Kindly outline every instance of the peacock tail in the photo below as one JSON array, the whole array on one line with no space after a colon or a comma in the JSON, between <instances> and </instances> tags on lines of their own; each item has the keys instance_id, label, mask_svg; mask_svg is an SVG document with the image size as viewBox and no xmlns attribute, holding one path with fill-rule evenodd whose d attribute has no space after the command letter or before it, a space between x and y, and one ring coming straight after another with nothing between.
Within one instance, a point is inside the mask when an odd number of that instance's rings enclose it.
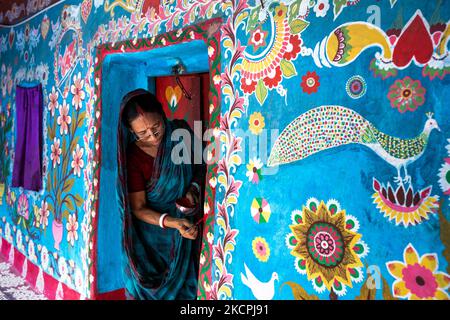
<instances>
[{"instance_id":1,"label":"peacock tail","mask_svg":"<svg viewBox=\"0 0 450 320\"><path fill-rule=\"evenodd\" d=\"M330 148L352 143L376 143L376 137L372 130L373 126L369 122L356 112L350 109L340 106L322 106L310 110L304 113L291 122L282 132L275 142L270 154L268 161L268 166L289 163L294 161L301 160L311 155Z\"/></svg>"}]
</instances>

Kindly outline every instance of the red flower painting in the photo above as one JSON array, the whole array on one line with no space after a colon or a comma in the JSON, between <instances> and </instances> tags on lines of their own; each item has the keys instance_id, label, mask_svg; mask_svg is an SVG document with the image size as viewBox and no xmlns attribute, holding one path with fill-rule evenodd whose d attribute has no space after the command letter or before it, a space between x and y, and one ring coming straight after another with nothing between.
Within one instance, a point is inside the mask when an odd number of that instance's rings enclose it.
<instances>
[{"instance_id":1,"label":"red flower painting","mask_svg":"<svg viewBox=\"0 0 450 320\"><path fill-rule=\"evenodd\" d=\"M269 88L273 88L278 86L282 79L282 72L280 66L277 66L276 68L269 73L267 77L263 78L263 81L265 85Z\"/></svg>"},{"instance_id":2,"label":"red flower painting","mask_svg":"<svg viewBox=\"0 0 450 320\"><path fill-rule=\"evenodd\" d=\"M311 72L308 71L306 75L302 76L302 80L301 85L303 92L306 92L307 94L316 93L320 85L319 78L315 71Z\"/></svg>"},{"instance_id":3,"label":"red flower painting","mask_svg":"<svg viewBox=\"0 0 450 320\"><path fill-rule=\"evenodd\" d=\"M283 57L284 59L289 60L294 60L297 58L299 51L300 53L302 41L298 35L291 35Z\"/></svg>"},{"instance_id":4,"label":"red flower painting","mask_svg":"<svg viewBox=\"0 0 450 320\"><path fill-rule=\"evenodd\" d=\"M256 88L257 82L254 81L249 79L243 78L241 78L241 88L244 93L246 93L250 94L254 92Z\"/></svg>"}]
</instances>

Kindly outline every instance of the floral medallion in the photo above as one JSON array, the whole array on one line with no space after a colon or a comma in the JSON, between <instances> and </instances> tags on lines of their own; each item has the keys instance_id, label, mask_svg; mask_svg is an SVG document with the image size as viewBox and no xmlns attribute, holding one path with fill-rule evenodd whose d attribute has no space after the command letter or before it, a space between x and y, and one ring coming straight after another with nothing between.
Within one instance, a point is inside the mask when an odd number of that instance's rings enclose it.
<instances>
[{"instance_id":1,"label":"floral medallion","mask_svg":"<svg viewBox=\"0 0 450 320\"><path fill-rule=\"evenodd\" d=\"M361 234L357 233L359 224L356 218L346 214L345 210L341 210L339 203L335 200L329 200L326 204L311 197L302 211L294 209L291 218L293 224L289 227L293 231L286 236L286 246L291 249L291 253L295 258L295 269L301 274L306 274L316 291L320 293L326 289L334 292L340 296L345 295L347 286L352 287L352 282L360 282L363 278L361 258L365 257L369 249L361 239Z\"/></svg>"}]
</instances>

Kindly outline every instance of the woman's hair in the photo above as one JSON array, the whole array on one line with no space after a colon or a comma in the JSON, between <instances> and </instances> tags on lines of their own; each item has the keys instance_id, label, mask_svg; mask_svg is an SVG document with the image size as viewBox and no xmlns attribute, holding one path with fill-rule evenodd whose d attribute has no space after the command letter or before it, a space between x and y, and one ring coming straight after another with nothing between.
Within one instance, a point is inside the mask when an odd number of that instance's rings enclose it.
<instances>
[{"instance_id":1,"label":"woman's hair","mask_svg":"<svg viewBox=\"0 0 450 320\"><path fill-rule=\"evenodd\" d=\"M125 95L122 101L122 104L125 104L122 111L122 122L125 127L130 128L130 124L143 113L158 113L164 118L165 116L162 105L158 100L155 95L146 90L142 89L137 89L132 91Z\"/></svg>"}]
</instances>

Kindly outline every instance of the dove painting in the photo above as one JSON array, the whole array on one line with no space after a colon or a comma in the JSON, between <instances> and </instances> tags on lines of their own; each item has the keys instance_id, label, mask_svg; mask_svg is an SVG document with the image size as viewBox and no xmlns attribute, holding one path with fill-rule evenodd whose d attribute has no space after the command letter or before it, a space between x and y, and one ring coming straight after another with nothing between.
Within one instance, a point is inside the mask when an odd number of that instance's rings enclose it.
<instances>
[{"instance_id":1,"label":"dove painting","mask_svg":"<svg viewBox=\"0 0 450 320\"><path fill-rule=\"evenodd\" d=\"M250 270L244 262L245 274L241 273L241 280L243 284L249 288L254 296L258 300L272 300L274 296L275 292L275 280L279 281L278 280L278 274L275 272L273 272L269 281L265 282L258 280L255 276Z\"/></svg>"}]
</instances>

